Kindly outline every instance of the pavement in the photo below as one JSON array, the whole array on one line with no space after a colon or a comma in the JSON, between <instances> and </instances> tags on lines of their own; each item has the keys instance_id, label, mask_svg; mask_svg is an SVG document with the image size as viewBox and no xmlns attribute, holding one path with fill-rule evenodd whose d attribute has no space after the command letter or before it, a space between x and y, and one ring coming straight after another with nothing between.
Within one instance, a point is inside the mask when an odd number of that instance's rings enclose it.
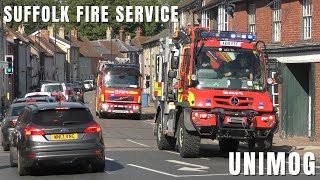
<instances>
[{"instance_id":1,"label":"pavement","mask_svg":"<svg viewBox=\"0 0 320 180\"><path fill-rule=\"evenodd\" d=\"M244 164L244 158L239 159L239 165L241 172L238 177L231 175L229 169L230 165L228 155L220 152L219 147L216 141L208 140L202 140L200 158L181 158L177 150L170 151L158 150L156 138L153 134L153 129L154 123L153 116L155 108L151 106L143 109L143 115L141 120L133 120L128 117L115 117L108 119L101 119L95 116L95 120L101 125L106 146L106 168L104 173L93 173L76 168L64 167L52 169L40 169L32 172L31 176L21 177L18 176L17 169L9 167L9 152L0 151L0 180L21 180L31 180L35 179L40 180L53 180L57 179L62 180L83 180L87 179L96 180L150 180L192 179L211 180L217 178L242 180L240 179L252 179L261 178L269 179L271 176L245 176L243 173L248 165ZM285 176L272 176L273 179L299 179L303 178L314 179L319 179L320 173L320 167L316 167L316 176L307 176L301 167L300 176L293 176L287 171L285 171ZM85 103L91 110L94 116L94 92L87 92L85 95ZM251 161L250 167L257 172L260 170L267 174L266 166L261 166L256 158L256 161ZM288 142L276 140L274 146L284 148ZM243 144L238 150L242 153L248 151L247 147ZM286 168L290 162L286 158ZM289 147L294 147L291 143Z\"/></svg>"}]
</instances>

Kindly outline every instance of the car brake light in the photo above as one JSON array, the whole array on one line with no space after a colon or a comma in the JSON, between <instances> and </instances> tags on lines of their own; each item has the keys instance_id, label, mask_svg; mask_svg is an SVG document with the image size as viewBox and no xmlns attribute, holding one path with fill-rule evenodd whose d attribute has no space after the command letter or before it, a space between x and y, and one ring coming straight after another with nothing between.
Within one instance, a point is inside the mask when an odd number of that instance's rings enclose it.
<instances>
[{"instance_id":1,"label":"car brake light","mask_svg":"<svg viewBox=\"0 0 320 180\"><path fill-rule=\"evenodd\" d=\"M102 132L102 130L100 126L101 125L95 124L92 125L88 127L83 131L86 133L93 133Z\"/></svg>"},{"instance_id":2,"label":"car brake light","mask_svg":"<svg viewBox=\"0 0 320 180\"><path fill-rule=\"evenodd\" d=\"M23 130L23 134L26 136L40 135L44 135L45 133L43 130L30 126L27 127L22 129Z\"/></svg>"},{"instance_id":3,"label":"car brake light","mask_svg":"<svg viewBox=\"0 0 320 180\"><path fill-rule=\"evenodd\" d=\"M15 127L17 123L17 120L13 120L15 121L11 121L13 122L13 126Z\"/></svg>"}]
</instances>

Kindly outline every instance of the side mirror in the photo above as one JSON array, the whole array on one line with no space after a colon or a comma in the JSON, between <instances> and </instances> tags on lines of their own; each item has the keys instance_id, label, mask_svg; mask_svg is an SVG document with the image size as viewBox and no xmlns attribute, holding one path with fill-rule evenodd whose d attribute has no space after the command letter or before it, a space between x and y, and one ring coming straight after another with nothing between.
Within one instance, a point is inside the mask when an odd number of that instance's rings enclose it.
<instances>
[{"instance_id":1,"label":"side mirror","mask_svg":"<svg viewBox=\"0 0 320 180\"><path fill-rule=\"evenodd\" d=\"M268 86L269 85L273 85L274 83L274 79L272 78L268 78L267 81Z\"/></svg>"},{"instance_id":2,"label":"side mirror","mask_svg":"<svg viewBox=\"0 0 320 180\"><path fill-rule=\"evenodd\" d=\"M174 69L178 69L179 67L179 57L177 56L173 56L171 62L171 68Z\"/></svg>"},{"instance_id":3,"label":"side mirror","mask_svg":"<svg viewBox=\"0 0 320 180\"><path fill-rule=\"evenodd\" d=\"M145 84L147 89L148 88L150 87L150 81L149 80L145 82L147 83Z\"/></svg>"},{"instance_id":4,"label":"side mirror","mask_svg":"<svg viewBox=\"0 0 320 180\"><path fill-rule=\"evenodd\" d=\"M177 71L171 70L168 72L168 77L171 78L176 78L177 76Z\"/></svg>"}]
</instances>

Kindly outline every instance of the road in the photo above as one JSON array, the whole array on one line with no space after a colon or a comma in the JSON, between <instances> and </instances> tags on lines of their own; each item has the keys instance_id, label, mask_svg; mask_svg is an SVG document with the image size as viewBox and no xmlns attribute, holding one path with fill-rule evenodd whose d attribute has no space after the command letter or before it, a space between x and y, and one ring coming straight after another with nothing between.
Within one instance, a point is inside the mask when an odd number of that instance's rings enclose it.
<instances>
[{"instance_id":1,"label":"road","mask_svg":"<svg viewBox=\"0 0 320 180\"><path fill-rule=\"evenodd\" d=\"M89 179L94 180L100 180L104 179L113 180L125 180L135 179L139 180L146 179L160 180L165 179L198 179L209 180L217 178L232 179L252 179L256 178L269 179L271 176L232 176L229 172L229 160L227 155L220 153L217 144L210 141L203 141L201 147L201 158L191 159L185 159L181 158L177 151L159 151L156 146L156 139L153 135L153 124L151 119L131 120L123 118L111 119L103 119L95 118L102 125L104 138L106 143L106 166L105 173L92 173L70 168L50 169L41 169L34 172L31 176L19 177L17 173L17 168L9 168L9 153L0 150L0 180L16 180L23 179L51 180L55 179L66 180L70 179L79 180ZM92 111L94 116L94 92L87 92L85 95L85 103ZM305 177L305 175L297 176L285 175L287 176L276 176L271 178L282 179L300 179ZM320 170L318 166L316 176L308 176L307 179L318 179ZM239 151L246 151L246 147L241 147Z\"/></svg>"}]
</instances>

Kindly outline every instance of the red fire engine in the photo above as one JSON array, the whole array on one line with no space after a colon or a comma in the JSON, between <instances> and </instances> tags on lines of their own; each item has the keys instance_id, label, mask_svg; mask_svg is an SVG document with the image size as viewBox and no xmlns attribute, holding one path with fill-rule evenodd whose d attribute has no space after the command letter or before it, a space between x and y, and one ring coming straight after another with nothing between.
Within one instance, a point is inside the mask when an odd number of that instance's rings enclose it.
<instances>
[{"instance_id":1,"label":"red fire engine","mask_svg":"<svg viewBox=\"0 0 320 180\"><path fill-rule=\"evenodd\" d=\"M96 100L96 114L101 118L109 115L116 114L123 114L130 115L135 119L140 119L141 111L141 77L139 69L137 66L128 64L103 64L100 72L97 77Z\"/></svg>"},{"instance_id":2,"label":"red fire engine","mask_svg":"<svg viewBox=\"0 0 320 180\"><path fill-rule=\"evenodd\" d=\"M199 157L201 138L218 139L220 150L224 152L237 151L240 140L248 143L250 151L271 151L273 136L278 131L278 119L267 90L272 80L266 77L266 68L267 58L266 54L259 45L266 49L265 43L260 41L255 42L255 35L251 33L223 32L214 32L202 27L196 27L189 34L182 30L177 33L176 39L166 39L164 43L170 48L164 49L157 67L163 69L154 85L155 95L157 99L157 112L155 120L155 132L159 149L174 149L177 140L181 157Z\"/></svg>"}]
</instances>

